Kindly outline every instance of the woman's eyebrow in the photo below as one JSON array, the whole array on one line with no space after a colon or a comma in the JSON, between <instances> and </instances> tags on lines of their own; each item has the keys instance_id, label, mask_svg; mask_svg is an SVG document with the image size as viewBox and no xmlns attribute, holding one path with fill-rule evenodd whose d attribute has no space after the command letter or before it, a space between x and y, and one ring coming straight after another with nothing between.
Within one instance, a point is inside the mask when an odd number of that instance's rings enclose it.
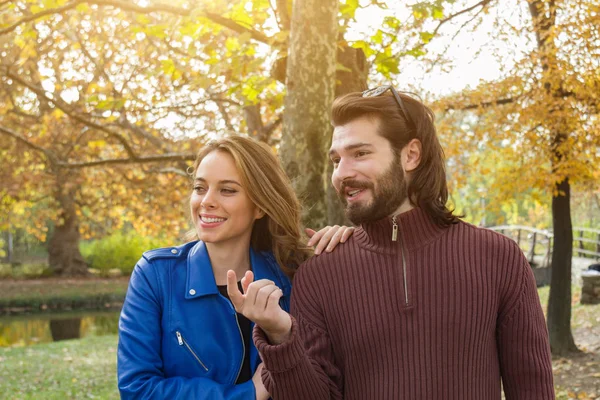
<instances>
[{"instance_id":1,"label":"woman's eyebrow","mask_svg":"<svg viewBox=\"0 0 600 400\"><path fill-rule=\"evenodd\" d=\"M222 184L232 184L237 185L241 187L242 185L238 182L234 180L221 180L217 183ZM200 177L196 177L194 181L197 182L201 182L205 183L206 181L205 179Z\"/></svg>"}]
</instances>

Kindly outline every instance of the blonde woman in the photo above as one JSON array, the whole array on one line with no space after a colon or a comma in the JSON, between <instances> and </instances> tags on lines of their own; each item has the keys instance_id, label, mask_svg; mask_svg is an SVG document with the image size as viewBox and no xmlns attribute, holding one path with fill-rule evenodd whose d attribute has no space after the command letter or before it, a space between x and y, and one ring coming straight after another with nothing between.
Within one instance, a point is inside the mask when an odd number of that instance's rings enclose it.
<instances>
[{"instance_id":1,"label":"blonde woman","mask_svg":"<svg viewBox=\"0 0 600 400\"><path fill-rule=\"evenodd\" d=\"M191 215L198 240L176 247L152 250L145 253L134 269L119 323L118 380L122 399L268 399L269 395L264 387L260 376L262 365L251 338L253 323L235 311L227 294L227 272L231 270L241 277L247 274L254 279L275 283L273 292L266 294L288 311L291 288L290 280L296 268L313 253L308 245L317 244L316 253L332 248L352 235L352 228L341 227L325 228L318 232L305 245L300 222L300 206L288 179L275 156L267 146L248 138L236 136L214 141L201 149L193 168L193 189L190 200Z\"/></svg>"}]
</instances>

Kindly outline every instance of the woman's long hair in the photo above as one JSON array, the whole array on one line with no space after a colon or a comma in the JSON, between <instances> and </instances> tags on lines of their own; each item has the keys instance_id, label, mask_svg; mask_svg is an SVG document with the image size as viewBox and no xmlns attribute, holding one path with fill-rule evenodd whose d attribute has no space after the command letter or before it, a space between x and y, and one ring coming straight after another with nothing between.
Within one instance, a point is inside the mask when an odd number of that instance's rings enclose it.
<instances>
[{"instance_id":1,"label":"woman's long hair","mask_svg":"<svg viewBox=\"0 0 600 400\"><path fill-rule=\"evenodd\" d=\"M301 221L301 207L289 180L273 151L265 144L247 137L239 136L231 136L210 142L199 151L193 167L192 177L194 177L199 165L206 156L215 151L220 151L231 155L242 180L242 184L252 202L265 213L265 216L255 221L251 236L251 247L257 251L271 251L283 271L291 278L299 265L307 259L312 253L305 243ZM188 239L197 238L197 234L195 230L186 235Z\"/></svg>"}]
</instances>

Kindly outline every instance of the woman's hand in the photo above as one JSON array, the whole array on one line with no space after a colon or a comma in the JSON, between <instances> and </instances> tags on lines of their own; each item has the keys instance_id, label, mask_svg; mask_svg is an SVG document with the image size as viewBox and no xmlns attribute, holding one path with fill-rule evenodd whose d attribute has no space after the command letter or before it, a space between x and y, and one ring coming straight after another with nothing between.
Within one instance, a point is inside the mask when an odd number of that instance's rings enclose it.
<instances>
[{"instance_id":1,"label":"woman's hand","mask_svg":"<svg viewBox=\"0 0 600 400\"><path fill-rule=\"evenodd\" d=\"M230 270L227 273L227 291L230 299L236 311L252 321L260 327L268 337L271 344L280 344L289 338L291 331L292 322L289 314L280 307L279 300L283 295L282 290L275 285L273 281L265 279L254 281L254 276L251 271L247 271L244 277L241 281L244 293L240 292L237 283L237 278L234 271Z\"/></svg>"},{"instance_id":2,"label":"woman's hand","mask_svg":"<svg viewBox=\"0 0 600 400\"><path fill-rule=\"evenodd\" d=\"M256 394L256 400L269 400L270 396L262 381L261 375L263 367L263 363L260 363L255 372L252 378L252 381L254 385Z\"/></svg>"},{"instance_id":3,"label":"woman's hand","mask_svg":"<svg viewBox=\"0 0 600 400\"><path fill-rule=\"evenodd\" d=\"M323 250L330 252L340 243L344 243L353 233L355 228L351 227L334 225L333 227L329 226L323 228L317 232L307 227L305 230L310 239L307 244L309 246L316 246L314 251L316 255L321 254Z\"/></svg>"}]
</instances>

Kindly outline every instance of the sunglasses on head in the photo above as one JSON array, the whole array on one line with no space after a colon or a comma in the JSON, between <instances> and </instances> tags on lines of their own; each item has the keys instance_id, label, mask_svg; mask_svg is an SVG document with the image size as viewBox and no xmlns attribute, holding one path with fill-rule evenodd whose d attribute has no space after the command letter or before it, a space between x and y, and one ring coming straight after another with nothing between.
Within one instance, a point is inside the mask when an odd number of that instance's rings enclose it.
<instances>
[{"instance_id":1,"label":"sunglasses on head","mask_svg":"<svg viewBox=\"0 0 600 400\"><path fill-rule=\"evenodd\" d=\"M366 90L361 93L363 98L373 97L377 97L382 95L389 90L391 91L403 114L409 125L413 127L415 126L409 114L406 109L401 97L394 87L391 85L385 85L374 88Z\"/></svg>"}]
</instances>

